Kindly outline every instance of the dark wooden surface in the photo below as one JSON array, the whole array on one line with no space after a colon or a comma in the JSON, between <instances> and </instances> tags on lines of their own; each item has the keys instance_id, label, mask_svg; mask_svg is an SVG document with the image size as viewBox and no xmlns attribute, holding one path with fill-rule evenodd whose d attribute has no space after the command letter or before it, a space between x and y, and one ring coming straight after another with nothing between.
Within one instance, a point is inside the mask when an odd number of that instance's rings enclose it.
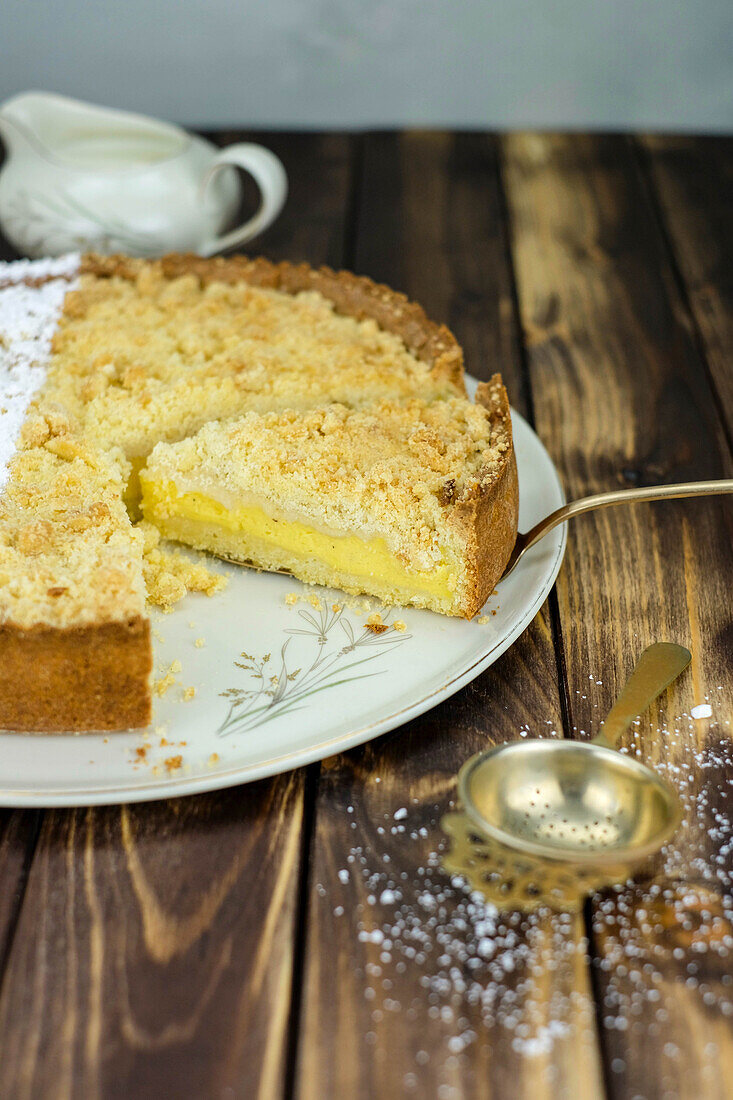
<instances>
[{"instance_id":1,"label":"dark wooden surface","mask_svg":"<svg viewBox=\"0 0 733 1100\"><path fill-rule=\"evenodd\" d=\"M445 705L363 748L269 782L168 803L41 814L5 811L0 821L0 1097L275 1098L507 1097L726 1098L733 1079L733 748L733 511L728 501L673 502L598 514L576 521L556 589L530 628L495 665ZM733 171L731 140L652 137L392 133L361 135L259 135L283 157L291 180L291 197L282 218L256 245L265 254L353 268L405 291L457 332L474 375L502 370L514 404L534 423L572 496L611 487L731 475L733 418L733 224L726 194ZM436 864L441 815L452 806L458 765L477 748L526 735L591 736L643 645L666 637L693 649L693 670L628 735L626 747L658 766L681 791L686 813L676 840L641 881L601 890L577 912L500 912L483 935L482 957L463 891ZM399 945L412 916L437 899L440 910L426 958ZM692 720L691 707L709 700L712 719ZM497 951L503 959L501 982L487 962ZM389 948L370 934L387 928Z\"/></svg>"}]
</instances>

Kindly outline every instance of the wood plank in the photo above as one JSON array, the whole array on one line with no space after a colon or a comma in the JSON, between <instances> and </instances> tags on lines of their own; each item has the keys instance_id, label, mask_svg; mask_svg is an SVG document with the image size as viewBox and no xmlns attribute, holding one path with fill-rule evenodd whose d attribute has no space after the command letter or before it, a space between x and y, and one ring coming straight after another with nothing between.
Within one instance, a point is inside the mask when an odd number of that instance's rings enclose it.
<instances>
[{"instance_id":1,"label":"wood plank","mask_svg":"<svg viewBox=\"0 0 733 1100\"><path fill-rule=\"evenodd\" d=\"M592 999L580 920L541 914L497 914L469 898L438 866L441 815L454 804L456 773L462 761L483 746L518 737L523 727L535 734L562 731L555 655L546 607L522 638L489 671L441 707L366 748L334 759L323 769L317 802L296 1094L304 1098L343 1095L351 1097L600 1096L602 1092ZM435 318L449 320L467 350L469 369L483 375L500 365L515 403L526 409L506 255L494 144L481 135L380 135L366 140L354 266L420 299Z\"/></svg>"},{"instance_id":2,"label":"wood plank","mask_svg":"<svg viewBox=\"0 0 733 1100\"><path fill-rule=\"evenodd\" d=\"M289 997L293 916L298 865L302 784L297 772L287 779L215 796L151 804L143 807L47 814L0 1002L0 1094L7 1097L70 1096L211 1096L224 1094L271 1097L281 1090Z\"/></svg>"},{"instance_id":3,"label":"wood plank","mask_svg":"<svg viewBox=\"0 0 733 1100\"><path fill-rule=\"evenodd\" d=\"M658 198L664 223L685 288L695 323L704 345L705 355L732 434L733 430L733 373L730 357L733 346L733 219L730 196L733 192L733 138L649 135L641 138L641 146Z\"/></svg>"},{"instance_id":4,"label":"wood plank","mask_svg":"<svg viewBox=\"0 0 733 1100\"><path fill-rule=\"evenodd\" d=\"M272 259L286 259L339 268L345 264L346 241L351 229L349 208L354 139L342 133L334 132L321 134L274 131L219 131L206 135L221 146L243 141L259 143L272 150L282 161L288 176L288 197L282 213L272 226L241 250L253 255L264 255ZM243 200L240 216L251 216L258 206L258 192L253 182L242 172Z\"/></svg>"},{"instance_id":5,"label":"wood plank","mask_svg":"<svg viewBox=\"0 0 733 1100\"><path fill-rule=\"evenodd\" d=\"M505 259L507 246L500 192L491 183L496 177L496 154L490 138L478 135L429 132L400 135L392 133L372 135L365 144L357 216L358 231L354 261L354 269L404 292L420 302L430 316L449 325L464 347L467 370L483 380L500 369L514 405L527 415L528 399L522 375L510 273Z\"/></svg>"},{"instance_id":6,"label":"wood plank","mask_svg":"<svg viewBox=\"0 0 733 1100\"><path fill-rule=\"evenodd\" d=\"M14 260L18 258L18 254L17 253L6 239L0 233L0 261L4 262Z\"/></svg>"},{"instance_id":7,"label":"wood plank","mask_svg":"<svg viewBox=\"0 0 733 1100\"><path fill-rule=\"evenodd\" d=\"M2 886L0 893L0 986L6 960L10 950L25 890L28 870L32 861L38 835L42 814L37 811L3 810L0 814L0 882Z\"/></svg>"},{"instance_id":8,"label":"wood plank","mask_svg":"<svg viewBox=\"0 0 733 1100\"><path fill-rule=\"evenodd\" d=\"M557 588L573 728L581 738L592 734L644 645L666 638L688 645L694 654L692 670L628 736L625 747L661 769L685 796L685 822L656 870L656 880L599 897L593 911L598 989L608 1076L614 1096L724 1097L733 1067L733 1041L730 1030L730 940L724 939L732 917L730 791L733 775L730 731L733 678L731 502L711 499L613 510L587 516L571 525L568 552ZM636 159L624 138L507 135L502 144L517 286L538 429L561 471L569 497L617 486L730 475L730 458L716 406ZM691 707L710 701L712 719L692 720ZM697 890L708 903L692 901Z\"/></svg>"},{"instance_id":9,"label":"wood plank","mask_svg":"<svg viewBox=\"0 0 733 1100\"><path fill-rule=\"evenodd\" d=\"M305 775L301 772L237 790L151 805L49 814L41 833L0 996L0 1094L4 1097L77 1096L186 1098L216 1096L275 1097L284 1091L299 882ZM305 252L313 262L339 263L344 241L350 181L351 141L336 135L287 138L280 134L278 144L291 176L291 201L278 224L259 244L273 259ZM312 221L302 212L314 210Z\"/></svg>"}]
</instances>

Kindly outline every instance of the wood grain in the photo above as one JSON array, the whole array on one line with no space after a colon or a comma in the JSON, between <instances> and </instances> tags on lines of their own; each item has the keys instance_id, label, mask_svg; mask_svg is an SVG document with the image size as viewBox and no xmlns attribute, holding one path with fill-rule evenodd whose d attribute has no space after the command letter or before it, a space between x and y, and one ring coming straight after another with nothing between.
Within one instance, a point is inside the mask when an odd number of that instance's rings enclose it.
<instances>
[{"instance_id":1,"label":"wood grain","mask_svg":"<svg viewBox=\"0 0 733 1100\"><path fill-rule=\"evenodd\" d=\"M455 796L455 773L462 760L493 741L515 737L520 715L536 730L536 713L552 714L557 705L548 691L553 669L544 666L542 647L535 644L544 627L537 623L534 632L461 696L361 752L334 761L322 773L317 812L297 1095L307 1098L342 1095L387 1098L409 1096L602 1096L591 990L580 919L508 913L492 922L493 907L468 904L463 889L453 886L434 856L445 843L438 823ZM510 944L514 970L498 973L480 953L478 943L487 939L499 956ZM535 1042L523 1042L511 1026L515 1011L522 1035Z\"/></svg>"},{"instance_id":2,"label":"wood grain","mask_svg":"<svg viewBox=\"0 0 733 1100\"><path fill-rule=\"evenodd\" d=\"M45 815L15 812L0 817L0 1097L100 1097L368 1097L628 1097L724 1100L733 1074L733 866L731 707L733 696L733 519L729 502L709 500L668 503L597 514L575 521L552 615L547 605L526 633L489 671L438 709L368 746L324 763L314 805L302 772L237 790L172 802ZM723 190L731 168L730 140L529 135L382 134L362 136L229 133L212 134L219 143L255 139L275 149L286 164L292 189L282 218L251 246L253 252L354 268L405 291L456 330L474 375L503 371L515 407L532 416L572 496L604 488L731 474L731 221ZM453 806L458 765L478 748L525 734L591 736L643 645L665 637L691 646L693 669L630 733L624 746L660 769L681 791L686 814L679 834L644 878L598 895L582 917L480 912L441 868L441 815ZM433 911L437 920L422 944L407 934L428 924ZM691 706L708 701L712 719L691 718ZM256 202L255 190L245 185L243 213ZM14 254L0 239L0 259Z\"/></svg>"},{"instance_id":3,"label":"wood grain","mask_svg":"<svg viewBox=\"0 0 733 1100\"><path fill-rule=\"evenodd\" d=\"M5 972L0 1001L0 1097L155 1097L259 1097L270 1100L285 1090L304 802L304 772L231 791L152 805L49 814L43 826ZM258 243L275 260L303 252L313 263L341 263L349 202L352 143L337 135L272 140L287 162L292 196L279 222ZM18 833L8 833L5 886L10 900L22 863Z\"/></svg>"},{"instance_id":4,"label":"wood grain","mask_svg":"<svg viewBox=\"0 0 733 1100\"><path fill-rule=\"evenodd\" d=\"M371 135L365 142L359 183L354 262L355 269L408 294L421 303L430 316L447 324L456 334L464 349L467 369L475 376L486 380L494 371L502 371L513 405L526 414L529 408L522 373L510 273L506 260L506 230L497 178L496 146L490 135L419 133Z\"/></svg>"},{"instance_id":5,"label":"wood grain","mask_svg":"<svg viewBox=\"0 0 733 1100\"><path fill-rule=\"evenodd\" d=\"M509 916L521 964L498 981L477 951L478 916L465 917L465 896L434 861L444 839L439 822L455 796L455 777L460 764L477 749L519 736L522 726L537 734L562 731L557 669L546 608L518 643L472 685L432 712L362 750L328 761L322 772L316 808L296 1094L307 1099L341 1095L352 1097L599 1096L602 1092L594 1014L580 920ZM484 136L378 135L365 141L354 263L358 270L397 286L422 301L436 319L449 320L467 350L468 368L478 374L501 367L514 401L526 409L502 218L494 143ZM405 927L413 917L425 928L433 898L444 943L434 933L423 958L405 952ZM532 1048L511 1027L512 1003L537 1044ZM395 928L389 950L369 937ZM498 926L485 934L497 951L504 937Z\"/></svg>"},{"instance_id":6,"label":"wood grain","mask_svg":"<svg viewBox=\"0 0 733 1100\"><path fill-rule=\"evenodd\" d=\"M293 913L298 866L302 783L296 777L213 796L130 808L48 813L45 821L0 999L0 1095L7 1097L75 1096L88 1097L171 1096L275 1096L282 1087L291 966Z\"/></svg>"},{"instance_id":7,"label":"wood grain","mask_svg":"<svg viewBox=\"0 0 733 1100\"><path fill-rule=\"evenodd\" d=\"M11 948L17 919L22 903L28 871L33 857L42 814L37 811L4 810L0 812L0 893L0 976Z\"/></svg>"},{"instance_id":8,"label":"wood grain","mask_svg":"<svg viewBox=\"0 0 733 1100\"><path fill-rule=\"evenodd\" d=\"M276 131L237 131L210 132L207 136L222 146L236 142L251 141L264 145L281 158L288 177L288 196L282 213L271 226L243 249L249 254L296 261L305 261L313 265L326 264L338 269L346 263L346 243L351 231L351 188L356 139L341 133L284 133ZM240 216L252 216L258 205L258 190L244 172L240 174L243 190L243 201Z\"/></svg>"},{"instance_id":9,"label":"wood grain","mask_svg":"<svg viewBox=\"0 0 733 1100\"><path fill-rule=\"evenodd\" d=\"M648 135L641 138L641 146L658 200L665 228L671 243L695 324L704 345L704 353L729 426L733 424L733 368L730 361L733 344L733 215L730 210L733 191L733 138L712 138Z\"/></svg>"},{"instance_id":10,"label":"wood grain","mask_svg":"<svg viewBox=\"0 0 733 1100\"><path fill-rule=\"evenodd\" d=\"M657 870L660 895L651 887L614 892L594 906L597 976L606 1064L613 1095L724 1096L733 1066L733 1051L727 1014L730 950L706 950L702 934L676 954L671 946L689 924L683 883L700 887L725 925L731 919L730 858L721 837L732 832L720 789L733 781L730 735L733 676L731 504L712 498L700 508L679 503L598 512L571 525L567 558L557 586L572 725L579 737L591 735L644 645L664 638L687 644L694 651L692 670L638 725L625 745L662 769L685 794L687 813L683 826ZM725 434L682 298L636 161L623 138L510 134L502 144L519 300L538 429L560 469L570 497L616 486L723 476L731 469ZM711 722L690 719L691 706L709 699L714 708Z\"/></svg>"}]
</instances>

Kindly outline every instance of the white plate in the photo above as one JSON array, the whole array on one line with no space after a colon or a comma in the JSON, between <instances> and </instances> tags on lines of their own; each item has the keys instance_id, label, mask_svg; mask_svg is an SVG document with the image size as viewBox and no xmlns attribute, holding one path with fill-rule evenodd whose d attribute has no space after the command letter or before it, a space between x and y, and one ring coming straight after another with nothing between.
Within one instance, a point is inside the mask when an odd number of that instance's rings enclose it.
<instances>
[{"instance_id":1,"label":"white plate","mask_svg":"<svg viewBox=\"0 0 733 1100\"><path fill-rule=\"evenodd\" d=\"M307 588L289 577L264 574L218 563L230 575L227 590L212 598L190 595L170 614L153 617L156 678L180 661L174 685L155 702L154 722L149 732L52 736L0 734L0 806L73 806L150 800L228 787L295 768L351 748L414 718L452 695L495 661L529 625L548 595L561 564L567 533L563 524L529 552L487 603L484 623L451 619L425 611L392 609L381 614L390 629L377 635L365 628L366 615L354 609L358 600L319 588L320 610L309 603ZM520 485L520 530L525 530L564 502L562 487L548 454L528 424L515 412L512 419ZM195 698L184 702L183 691L190 686L196 689ZM303 597L294 604L285 603L290 592ZM407 629L394 629L401 619Z\"/></svg>"}]
</instances>

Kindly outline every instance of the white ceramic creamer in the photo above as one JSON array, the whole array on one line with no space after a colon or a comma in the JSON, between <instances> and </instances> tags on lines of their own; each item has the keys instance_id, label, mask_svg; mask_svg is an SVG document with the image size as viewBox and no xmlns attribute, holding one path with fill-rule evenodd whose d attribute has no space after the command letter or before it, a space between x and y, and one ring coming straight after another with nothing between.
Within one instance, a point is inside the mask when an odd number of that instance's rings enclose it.
<instances>
[{"instance_id":1,"label":"white ceramic creamer","mask_svg":"<svg viewBox=\"0 0 733 1100\"><path fill-rule=\"evenodd\" d=\"M222 150L174 125L131 113L99 107L50 93L28 92L15 96L0 105L0 133L7 153L0 175L0 228L17 250L30 257L53 256L72 251L124 252L136 256L155 256L171 251L190 251L205 257L244 244L269 226L279 213L287 197L287 178L280 160L266 148L253 144L233 144ZM261 201L257 213L240 227L224 232L237 213L241 188L234 166L247 170L259 186Z\"/></svg>"}]
</instances>

